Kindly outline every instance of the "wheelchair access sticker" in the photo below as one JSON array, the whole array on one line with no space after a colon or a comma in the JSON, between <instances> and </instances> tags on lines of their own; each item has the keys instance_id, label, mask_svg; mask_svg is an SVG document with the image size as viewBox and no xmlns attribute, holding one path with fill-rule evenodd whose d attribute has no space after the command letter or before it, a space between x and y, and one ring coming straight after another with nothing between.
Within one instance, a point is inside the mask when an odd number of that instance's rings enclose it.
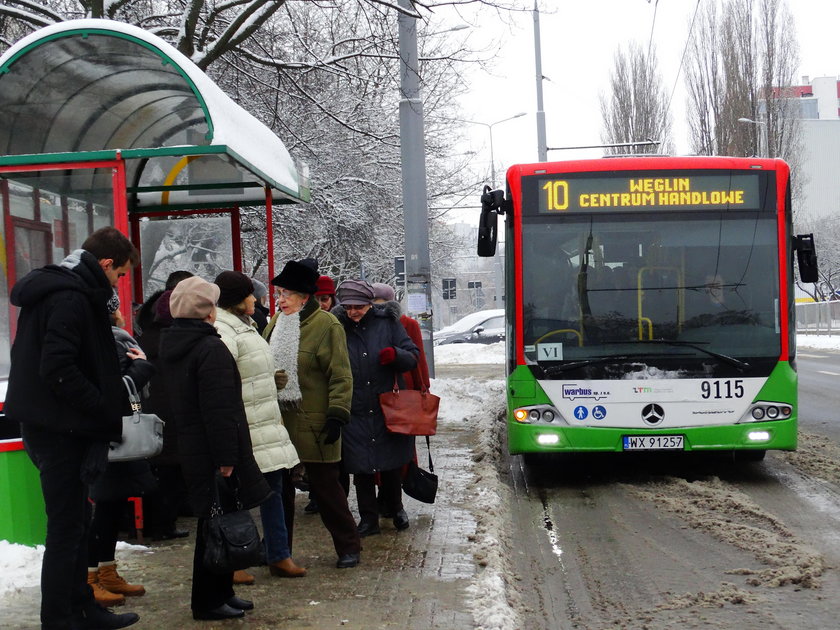
<instances>
[{"instance_id":1,"label":"wheelchair access sticker","mask_svg":"<svg viewBox=\"0 0 840 630\"><path fill-rule=\"evenodd\" d=\"M595 405L592 410L592 415L593 419L597 420L601 420L605 418L607 414L605 407L601 405Z\"/></svg>"}]
</instances>

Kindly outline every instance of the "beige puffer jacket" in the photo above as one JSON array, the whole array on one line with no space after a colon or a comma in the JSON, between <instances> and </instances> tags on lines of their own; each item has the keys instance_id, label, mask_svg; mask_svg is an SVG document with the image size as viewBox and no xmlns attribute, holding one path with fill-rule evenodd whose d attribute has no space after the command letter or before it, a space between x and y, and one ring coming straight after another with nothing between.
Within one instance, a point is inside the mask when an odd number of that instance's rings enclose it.
<instances>
[{"instance_id":1,"label":"beige puffer jacket","mask_svg":"<svg viewBox=\"0 0 840 630\"><path fill-rule=\"evenodd\" d=\"M242 382L242 394L256 462L263 473L285 468L289 469L299 463L299 457L283 423L277 399L277 391L274 379L275 367L268 343L263 339L254 326L248 324L234 314L222 309L217 309L216 329L236 361Z\"/></svg>"}]
</instances>

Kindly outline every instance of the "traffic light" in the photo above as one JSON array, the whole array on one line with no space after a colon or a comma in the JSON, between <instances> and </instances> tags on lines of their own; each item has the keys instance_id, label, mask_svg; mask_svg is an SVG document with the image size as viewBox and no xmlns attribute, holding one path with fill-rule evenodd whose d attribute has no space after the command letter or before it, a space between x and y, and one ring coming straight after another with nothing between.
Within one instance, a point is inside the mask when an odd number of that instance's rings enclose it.
<instances>
[{"instance_id":1,"label":"traffic light","mask_svg":"<svg viewBox=\"0 0 840 630\"><path fill-rule=\"evenodd\" d=\"M456 299L456 279L452 278L443 278L442 281L442 291L444 300L452 300Z\"/></svg>"},{"instance_id":2,"label":"traffic light","mask_svg":"<svg viewBox=\"0 0 840 630\"><path fill-rule=\"evenodd\" d=\"M400 257L395 257L394 259L395 281L395 285L399 287L405 287L405 256Z\"/></svg>"}]
</instances>

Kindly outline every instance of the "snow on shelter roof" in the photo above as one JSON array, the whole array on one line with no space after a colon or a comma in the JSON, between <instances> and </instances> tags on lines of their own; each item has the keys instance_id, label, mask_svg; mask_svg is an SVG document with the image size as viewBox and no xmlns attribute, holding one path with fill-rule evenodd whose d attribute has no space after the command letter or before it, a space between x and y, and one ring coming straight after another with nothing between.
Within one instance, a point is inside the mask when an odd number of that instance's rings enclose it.
<instances>
[{"instance_id":1,"label":"snow on shelter roof","mask_svg":"<svg viewBox=\"0 0 840 630\"><path fill-rule=\"evenodd\" d=\"M233 101L187 57L163 40L135 26L109 20L87 19L67 21L41 29L18 41L0 57L0 166L108 159L119 155L125 159L130 209L216 207L266 201L264 187L270 185L275 202L309 201L309 186L305 165L300 174L282 141L265 125ZM77 173L61 185L89 198L101 189L94 174Z\"/></svg>"}]
</instances>

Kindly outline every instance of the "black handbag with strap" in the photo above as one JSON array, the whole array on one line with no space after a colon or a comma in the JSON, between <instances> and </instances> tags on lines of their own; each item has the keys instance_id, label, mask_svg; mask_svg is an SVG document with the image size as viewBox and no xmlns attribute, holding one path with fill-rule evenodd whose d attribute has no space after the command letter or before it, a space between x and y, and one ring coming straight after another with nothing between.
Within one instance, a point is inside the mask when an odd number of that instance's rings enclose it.
<instances>
[{"instance_id":1,"label":"black handbag with strap","mask_svg":"<svg viewBox=\"0 0 840 630\"><path fill-rule=\"evenodd\" d=\"M215 573L226 573L264 564L264 552L258 529L249 511L243 509L236 490L231 490L226 479L217 470L213 485L213 502L210 516L204 523L205 547L203 562L205 567ZM233 510L224 511L224 505L233 505ZM226 495L226 502L222 503L222 494Z\"/></svg>"},{"instance_id":2,"label":"black handbag with strap","mask_svg":"<svg viewBox=\"0 0 840 630\"><path fill-rule=\"evenodd\" d=\"M430 448L429 436L426 436L429 464L429 472L421 468L412 460L409 464L407 472L403 481L403 491L409 496L421 502L433 504L435 500L438 487L438 476L434 474L434 470Z\"/></svg>"}]
</instances>

